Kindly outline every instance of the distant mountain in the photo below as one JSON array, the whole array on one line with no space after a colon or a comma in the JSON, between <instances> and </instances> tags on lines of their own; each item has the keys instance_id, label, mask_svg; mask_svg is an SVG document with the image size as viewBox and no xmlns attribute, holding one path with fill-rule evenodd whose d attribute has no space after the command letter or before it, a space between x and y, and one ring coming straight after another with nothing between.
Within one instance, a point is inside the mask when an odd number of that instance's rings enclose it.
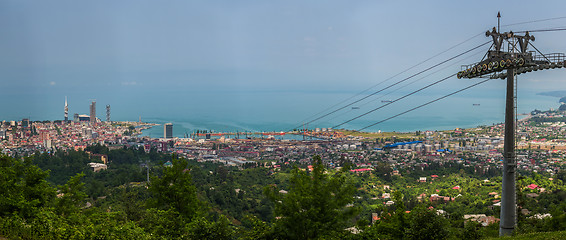
<instances>
[{"instance_id":1,"label":"distant mountain","mask_svg":"<svg viewBox=\"0 0 566 240\"><path fill-rule=\"evenodd\" d=\"M566 91L548 91L550 92L545 92L537 93L537 95L549 96L561 98L566 96Z\"/></svg>"}]
</instances>

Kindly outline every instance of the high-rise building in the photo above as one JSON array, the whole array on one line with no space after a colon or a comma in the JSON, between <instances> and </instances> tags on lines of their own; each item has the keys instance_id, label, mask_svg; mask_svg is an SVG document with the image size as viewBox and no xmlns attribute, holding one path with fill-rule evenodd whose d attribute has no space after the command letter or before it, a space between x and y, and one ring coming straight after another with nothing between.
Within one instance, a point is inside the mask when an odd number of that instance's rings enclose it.
<instances>
[{"instance_id":1,"label":"high-rise building","mask_svg":"<svg viewBox=\"0 0 566 240\"><path fill-rule=\"evenodd\" d=\"M167 123L165 124L164 125L164 138L172 138L173 134L172 136L172 131L173 127L172 123Z\"/></svg>"},{"instance_id":2,"label":"high-rise building","mask_svg":"<svg viewBox=\"0 0 566 240\"><path fill-rule=\"evenodd\" d=\"M23 119L22 120L22 125L21 123L23 129L27 128L30 128L31 126L30 127L30 122L29 118L25 118Z\"/></svg>"},{"instance_id":3,"label":"high-rise building","mask_svg":"<svg viewBox=\"0 0 566 240\"><path fill-rule=\"evenodd\" d=\"M64 121L67 122L68 122L68 109L67 98L65 95L65 100L64 115Z\"/></svg>"},{"instance_id":4,"label":"high-rise building","mask_svg":"<svg viewBox=\"0 0 566 240\"><path fill-rule=\"evenodd\" d=\"M109 122L110 122L110 105L106 105L106 121Z\"/></svg>"},{"instance_id":5,"label":"high-rise building","mask_svg":"<svg viewBox=\"0 0 566 240\"><path fill-rule=\"evenodd\" d=\"M96 101L92 101L90 107L90 122L93 126L95 124L96 120Z\"/></svg>"}]
</instances>

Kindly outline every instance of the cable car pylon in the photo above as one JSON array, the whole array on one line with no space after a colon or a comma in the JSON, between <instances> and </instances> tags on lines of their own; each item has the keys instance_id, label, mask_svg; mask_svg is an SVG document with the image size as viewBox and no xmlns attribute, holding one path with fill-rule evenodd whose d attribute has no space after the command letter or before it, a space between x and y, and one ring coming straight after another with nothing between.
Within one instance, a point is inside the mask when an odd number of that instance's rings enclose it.
<instances>
[{"instance_id":1,"label":"cable car pylon","mask_svg":"<svg viewBox=\"0 0 566 240\"><path fill-rule=\"evenodd\" d=\"M487 77L493 79L507 79L506 94L506 100L504 140L502 191L500 222L499 232L500 236L509 235L513 233L517 224L516 213L517 203L516 196L516 169L517 167L515 149L515 134L516 130L515 119L515 75L533 71L566 67L565 54L561 53L543 54L530 43L535 40L534 36L531 36L528 31L523 35L516 35L512 31L501 33L499 30L499 21L500 15L498 12L498 29L494 28L490 31L486 31L486 37L490 37L494 40L492 46L484 57L480 62L463 66L461 71L457 73L457 78L468 78ZM530 44L536 51L526 51Z\"/></svg>"}]
</instances>

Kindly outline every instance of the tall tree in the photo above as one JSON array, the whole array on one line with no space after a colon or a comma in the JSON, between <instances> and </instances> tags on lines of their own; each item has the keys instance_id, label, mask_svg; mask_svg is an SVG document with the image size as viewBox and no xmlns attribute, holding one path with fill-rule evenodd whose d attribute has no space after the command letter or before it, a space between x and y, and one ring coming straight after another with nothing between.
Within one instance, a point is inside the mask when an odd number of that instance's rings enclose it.
<instances>
[{"instance_id":1,"label":"tall tree","mask_svg":"<svg viewBox=\"0 0 566 240\"><path fill-rule=\"evenodd\" d=\"M64 185L60 187L60 192L61 194L57 202L57 209L58 213L64 216L67 216L73 213L76 213L80 208L84 206L87 195L84 191L84 183L80 181L85 175L84 173L80 173L70 178L68 182Z\"/></svg>"},{"instance_id":2,"label":"tall tree","mask_svg":"<svg viewBox=\"0 0 566 240\"><path fill-rule=\"evenodd\" d=\"M49 204L55 195L55 189L49 185L46 179L49 175L49 171L43 171L39 168L31 163L31 159L20 160L6 156L0 155L0 188L2 193L0 195L0 217L14 214L18 214L23 217L30 217L36 214L39 208L43 207Z\"/></svg>"},{"instance_id":3,"label":"tall tree","mask_svg":"<svg viewBox=\"0 0 566 240\"><path fill-rule=\"evenodd\" d=\"M190 219L196 216L202 204L198 199L196 193L196 189L193 183L187 160L183 159L173 159L172 166L166 167L163 168L163 173L161 177L153 176L149 186L149 190L152 195L148 206L164 210L173 210L177 212L185 218Z\"/></svg>"},{"instance_id":4,"label":"tall tree","mask_svg":"<svg viewBox=\"0 0 566 240\"><path fill-rule=\"evenodd\" d=\"M347 227L348 221L357 213L358 208L347 205L353 202L353 197L356 192L354 185L347 179L346 170L339 171L334 174L325 173L325 169L319 156L313 157L313 170L309 173L296 168L292 171L288 193L282 193L279 189L274 186L269 186L265 188L264 192L268 198L274 202L275 206L275 215L278 216L275 222L275 231L286 239L315 239L323 237L328 237L343 231Z\"/></svg>"}]
</instances>

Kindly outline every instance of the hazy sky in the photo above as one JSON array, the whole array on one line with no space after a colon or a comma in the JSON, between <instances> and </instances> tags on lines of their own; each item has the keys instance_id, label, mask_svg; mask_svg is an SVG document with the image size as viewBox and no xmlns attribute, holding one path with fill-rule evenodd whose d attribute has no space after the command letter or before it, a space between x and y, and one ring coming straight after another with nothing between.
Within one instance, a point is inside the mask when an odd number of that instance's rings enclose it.
<instances>
[{"instance_id":1,"label":"hazy sky","mask_svg":"<svg viewBox=\"0 0 566 240\"><path fill-rule=\"evenodd\" d=\"M103 104L120 101L123 106L133 105L149 97L162 104L189 101L193 103L206 100L194 100L207 93L218 99L251 92L269 92L276 95L291 92L336 92L357 93L413 65L472 37L476 37L415 69L412 73L490 40L481 33L497 25L496 13L501 10L503 31L566 27L566 1L284 1L73 1L43 1L1 0L0 5L0 85L0 111L11 112L14 106L29 109L24 114L46 108L60 110L62 106L43 105L51 101L61 102L66 94L76 104L83 104L85 114L89 99L97 99ZM532 74L520 79L524 87L539 91L566 90L566 69ZM537 48L544 52L566 52L566 32L535 33ZM434 81L459 70L461 64L479 61L487 49L487 45L470 58L447 68L428 81ZM507 26L511 24L564 16L557 20ZM452 90L466 86L455 80L444 87ZM17 97L29 99L20 103L11 101ZM14 115L0 113L0 119ZM503 86L487 84L486 89ZM239 105L245 105L247 100L240 100ZM443 85L436 89L443 92Z\"/></svg>"}]
</instances>

